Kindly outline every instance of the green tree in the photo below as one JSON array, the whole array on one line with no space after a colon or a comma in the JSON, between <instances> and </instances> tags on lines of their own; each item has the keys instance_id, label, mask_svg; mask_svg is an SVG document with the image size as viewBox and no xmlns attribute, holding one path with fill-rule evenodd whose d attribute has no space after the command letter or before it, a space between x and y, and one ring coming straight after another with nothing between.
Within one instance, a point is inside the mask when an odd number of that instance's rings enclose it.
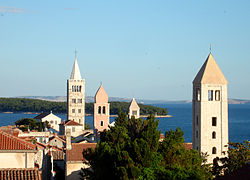
<instances>
[{"instance_id":1,"label":"green tree","mask_svg":"<svg viewBox=\"0 0 250 180\"><path fill-rule=\"evenodd\" d=\"M44 128L50 128L50 126L48 122L47 121L45 122L38 122L37 120L30 118L23 118L15 122L15 125L19 127L20 129L24 131L33 130L42 131L46 129Z\"/></svg>"},{"instance_id":2,"label":"green tree","mask_svg":"<svg viewBox=\"0 0 250 180\"><path fill-rule=\"evenodd\" d=\"M128 120L126 114L119 112L119 116L116 120L115 126L110 128L110 130L102 132L99 140L95 149L90 149L83 151L83 155L87 160L92 169L91 171L87 169L82 169L82 175L84 178L95 179L173 179L211 179L208 166L202 165L203 157L195 150L185 150L183 144L184 142L183 133L179 128L175 131L170 131L166 133L167 138L161 143L159 142L160 134L158 127L159 121L155 120L154 116L150 116L145 120L132 118Z\"/></svg>"},{"instance_id":3,"label":"green tree","mask_svg":"<svg viewBox=\"0 0 250 180\"><path fill-rule=\"evenodd\" d=\"M234 172L236 170L250 163L250 145L249 141L245 141L244 143L234 143L230 142L228 143L229 147L228 148L227 157L222 158L218 158L214 159L213 166L213 170L212 172L214 176L218 177L224 175L230 174Z\"/></svg>"}]
</instances>

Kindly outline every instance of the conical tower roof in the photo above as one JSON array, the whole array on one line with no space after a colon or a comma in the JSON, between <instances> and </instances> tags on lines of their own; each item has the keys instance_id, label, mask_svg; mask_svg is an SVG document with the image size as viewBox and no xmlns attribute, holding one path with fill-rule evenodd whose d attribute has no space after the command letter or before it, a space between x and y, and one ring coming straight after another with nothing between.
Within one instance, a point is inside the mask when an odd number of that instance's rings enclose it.
<instances>
[{"instance_id":1,"label":"conical tower roof","mask_svg":"<svg viewBox=\"0 0 250 180\"><path fill-rule=\"evenodd\" d=\"M140 108L137 103L135 99L136 98L133 98L130 104L129 109L139 109Z\"/></svg>"},{"instance_id":2,"label":"conical tower roof","mask_svg":"<svg viewBox=\"0 0 250 180\"><path fill-rule=\"evenodd\" d=\"M95 97L95 102L98 103L108 103L108 96L102 85L100 85L99 89L98 89L96 94Z\"/></svg>"},{"instance_id":3,"label":"conical tower roof","mask_svg":"<svg viewBox=\"0 0 250 180\"><path fill-rule=\"evenodd\" d=\"M82 79L81 76L80 70L78 65L77 58L75 58L75 59L72 71L70 79L81 80Z\"/></svg>"},{"instance_id":4,"label":"conical tower roof","mask_svg":"<svg viewBox=\"0 0 250 180\"><path fill-rule=\"evenodd\" d=\"M227 84L227 81L219 67L216 62L211 53L210 53L205 62L198 73L193 81L193 83L210 84Z\"/></svg>"}]
</instances>

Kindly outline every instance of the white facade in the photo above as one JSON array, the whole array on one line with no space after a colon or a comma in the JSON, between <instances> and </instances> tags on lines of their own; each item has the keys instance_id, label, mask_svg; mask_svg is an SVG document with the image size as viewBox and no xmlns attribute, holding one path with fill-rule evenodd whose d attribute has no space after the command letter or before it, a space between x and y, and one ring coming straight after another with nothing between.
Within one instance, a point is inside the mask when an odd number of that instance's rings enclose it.
<instances>
[{"instance_id":1,"label":"white facade","mask_svg":"<svg viewBox=\"0 0 250 180\"><path fill-rule=\"evenodd\" d=\"M128 115L130 120L133 115L136 119L140 118L140 108L137 103L135 99L133 98L129 107Z\"/></svg>"},{"instance_id":2,"label":"white facade","mask_svg":"<svg viewBox=\"0 0 250 180\"><path fill-rule=\"evenodd\" d=\"M227 85L227 81L216 63L211 53L210 53L206 61L203 65L193 82L193 109L192 132L192 137L193 149L196 149L204 153L208 153L208 163L213 163L213 159L217 157L221 157L225 156L227 151L228 135L228 104Z\"/></svg>"},{"instance_id":3,"label":"white facade","mask_svg":"<svg viewBox=\"0 0 250 180\"><path fill-rule=\"evenodd\" d=\"M84 129L85 119L85 80L81 78L81 76L79 68L77 61L77 59L75 59L71 76L69 80L67 80L67 119L70 120L74 121L82 125L82 129Z\"/></svg>"}]
</instances>

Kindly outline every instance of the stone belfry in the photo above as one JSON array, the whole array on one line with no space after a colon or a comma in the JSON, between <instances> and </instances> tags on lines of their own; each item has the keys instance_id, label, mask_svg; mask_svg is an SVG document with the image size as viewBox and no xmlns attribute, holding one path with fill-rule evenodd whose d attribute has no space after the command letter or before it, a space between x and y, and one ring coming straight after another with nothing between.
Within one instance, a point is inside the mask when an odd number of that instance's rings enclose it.
<instances>
[{"instance_id":1,"label":"stone belfry","mask_svg":"<svg viewBox=\"0 0 250 180\"><path fill-rule=\"evenodd\" d=\"M137 103L135 99L133 98L130 104L128 112L128 113L129 118L130 120L133 115L136 119L140 118L140 108Z\"/></svg>"},{"instance_id":2,"label":"stone belfry","mask_svg":"<svg viewBox=\"0 0 250 180\"><path fill-rule=\"evenodd\" d=\"M211 53L210 53L205 62L198 73L193 81L193 97L192 104L193 108L192 123L192 137L193 149L196 149L204 153L208 153L208 163L213 163L213 159L217 157L221 157L225 156L227 151L228 135L228 102L227 85L227 81L217 64Z\"/></svg>"},{"instance_id":3,"label":"stone belfry","mask_svg":"<svg viewBox=\"0 0 250 180\"><path fill-rule=\"evenodd\" d=\"M110 105L108 102L108 96L102 85L100 85L99 90L98 88L97 92L95 96L94 111L94 115L93 126L96 134L97 136L98 132L105 131L103 130L108 129L109 123L110 109Z\"/></svg>"},{"instance_id":4,"label":"stone belfry","mask_svg":"<svg viewBox=\"0 0 250 180\"><path fill-rule=\"evenodd\" d=\"M80 70L78 64L76 56L75 59L71 75L70 79L67 80L67 118L68 120L72 120L81 124L82 124L84 130L85 120L85 81L81 76Z\"/></svg>"}]
</instances>

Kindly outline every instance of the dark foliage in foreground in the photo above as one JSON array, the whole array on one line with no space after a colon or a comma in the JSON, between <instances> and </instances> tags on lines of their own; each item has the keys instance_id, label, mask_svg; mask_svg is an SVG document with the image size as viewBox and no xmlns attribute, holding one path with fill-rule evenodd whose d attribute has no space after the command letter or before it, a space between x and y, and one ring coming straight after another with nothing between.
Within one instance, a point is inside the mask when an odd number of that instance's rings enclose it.
<instances>
[{"instance_id":1,"label":"dark foliage in foreground","mask_svg":"<svg viewBox=\"0 0 250 180\"><path fill-rule=\"evenodd\" d=\"M185 150L183 144L184 142L183 133L178 127L174 132L173 130L166 132L166 138L161 142L159 142L160 132L157 128L158 128L159 121L152 116L149 117L145 120L132 118L129 121L125 113L119 113L119 117L116 119L116 123L114 127L111 127L109 131L105 131L101 133L100 137L95 150L89 149L83 152L83 156L87 159L89 164L92 168L92 170L86 169L82 169L81 174L83 178L92 179L174 179L212 179L209 166L201 164L206 160L195 150Z\"/></svg>"}]
</instances>

